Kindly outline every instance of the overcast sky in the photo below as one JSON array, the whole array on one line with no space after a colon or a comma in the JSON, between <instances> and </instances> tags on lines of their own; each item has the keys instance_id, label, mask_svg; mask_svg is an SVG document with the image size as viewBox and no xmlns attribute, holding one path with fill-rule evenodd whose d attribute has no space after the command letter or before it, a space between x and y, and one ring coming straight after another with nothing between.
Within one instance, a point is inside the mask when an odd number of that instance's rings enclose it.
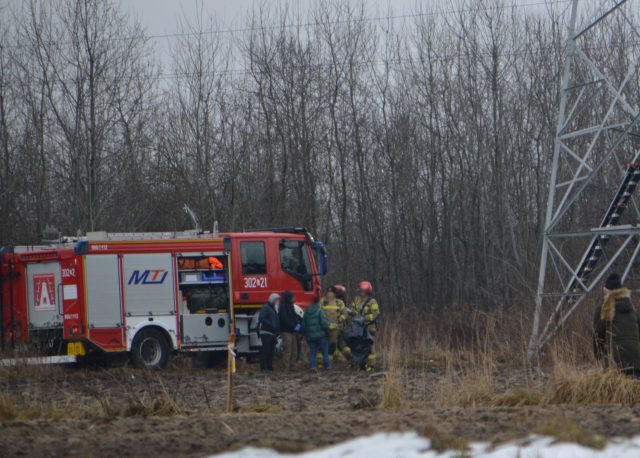
<instances>
[{"instance_id":1,"label":"overcast sky","mask_svg":"<svg viewBox=\"0 0 640 458\"><path fill-rule=\"evenodd\" d=\"M213 17L220 27L226 29L242 28L247 26L249 14L252 9L262 3L268 4L269 0L120 0L121 5L135 15L141 22L146 29L148 36L174 34L177 30L177 22L180 17L193 22L202 7L204 14ZM421 5L431 7L437 10L449 7L448 1L438 0L393 0L393 15L400 15L409 13ZM170 49L173 38L160 37L152 40L165 71L170 67ZM287 0L292 12L299 12L302 17L314 6L314 0ZM387 15L389 0L368 0L367 4L372 14ZM531 0L515 0L516 3L520 1L533 1ZM273 4L279 0L270 0Z\"/></svg>"},{"instance_id":2,"label":"overcast sky","mask_svg":"<svg viewBox=\"0 0 640 458\"><path fill-rule=\"evenodd\" d=\"M135 15L145 28L148 35L153 36L171 34L177 32L177 22L179 18L184 18L192 22L202 9L205 15L213 17L222 29L230 29L246 27L250 10L262 3L269 4L278 1L287 1L289 6L294 12L298 11L302 17L313 7L315 0L120 0L121 5ZM370 14L378 17L388 15L391 6L393 16L406 15L421 9L438 12L445 12L455 10L457 2L449 0L367 0L366 4ZM170 50L172 42L175 38L159 37L152 40L165 72L170 66ZM543 4L546 0L504 0L505 5L521 5L523 10L529 11L544 8Z\"/></svg>"},{"instance_id":3,"label":"overcast sky","mask_svg":"<svg viewBox=\"0 0 640 458\"><path fill-rule=\"evenodd\" d=\"M153 35L175 32L176 28L176 19L183 14L189 18L193 18L198 12L201 3L205 12L217 18L226 28L246 25L247 14L254 6L265 0L120 0L123 6L136 13L147 29L148 33ZM447 7L450 2L441 0L392 0L394 14L403 14L411 11L417 5L422 4L437 7ZM312 6L315 0L288 0L291 7L304 13ZM369 0L372 9L379 8L383 11L387 10L387 0Z\"/></svg>"},{"instance_id":4,"label":"overcast sky","mask_svg":"<svg viewBox=\"0 0 640 458\"><path fill-rule=\"evenodd\" d=\"M220 28L227 29L246 28L250 11L261 4L270 4L278 2L286 2L295 17L297 11L302 18L312 8L316 0L117 0L124 10L129 12L139 20L145 29L147 35L152 37L152 43L165 72L169 71L171 66L171 47L176 37L161 36L175 34L178 30L178 21L181 17L192 23L202 9L204 15L213 17ZM366 4L370 15L378 17L386 16L390 11L395 16L400 16L423 10L439 13L460 9L459 2L450 0L367 0ZM561 9L568 0L504 0L505 5L519 5L521 11L544 10L543 2L562 3ZM0 7L12 3L17 4L24 0L0 0ZM596 0L587 0L588 4Z\"/></svg>"}]
</instances>

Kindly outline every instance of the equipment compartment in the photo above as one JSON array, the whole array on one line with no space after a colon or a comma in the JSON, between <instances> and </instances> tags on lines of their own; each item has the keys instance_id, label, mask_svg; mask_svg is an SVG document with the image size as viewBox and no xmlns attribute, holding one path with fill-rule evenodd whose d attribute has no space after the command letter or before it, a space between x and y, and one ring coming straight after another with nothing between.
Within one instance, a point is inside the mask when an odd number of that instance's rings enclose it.
<instances>
[{"instance_id":1,"label":"equipment compartment","mask_svg":"<svg viewBox=\"0 0 640 458\"><path fill-rule=\"evenodd\" d=\"M177 258L179 288L182 300L181 315L181 327L182 345L187 346L203 346L218 345L226 342L229 336L231 327L229 285L228 280L228 260L225 254L208 255L200 254L183 254Z\"/></svg>"}]
</instances>

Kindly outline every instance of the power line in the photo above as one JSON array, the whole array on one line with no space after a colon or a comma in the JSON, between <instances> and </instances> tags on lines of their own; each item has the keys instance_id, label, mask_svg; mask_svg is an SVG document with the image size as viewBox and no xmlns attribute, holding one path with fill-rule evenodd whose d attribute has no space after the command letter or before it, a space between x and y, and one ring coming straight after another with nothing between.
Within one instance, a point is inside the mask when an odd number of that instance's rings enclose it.
<instances>
[{"instance_id":1,"label":"power line","mask_svg":"<svg viewBox=\"0 0 640 458\"><path fill-rule=\"evenodd\" d=\"M370 66L376 67L383 66L398 67L402 65L419 64L425 62L447 62L475 57L480 58L494 58L523 57L540 55L547 52L562 49L561 45L552 45L535 49L524 47L518 50L510 50L498 53L490 52L462 52L437 56L422 60L417 58L369 59L361 60L354 63L354 67L359 68ZM118 81L133 81L144 80L155 81L187 78L201 76L205 77L228 76L246 76L267 73L263 70L247 68L238 68L216 71L186 72L157 74L152 76L148 75L132 75L124 77L108 79L109 82ZM287 68L299 69L318 70L335 67L333 62L323 62L314 64L302 65L291 65ZM589 50L599 50L608 49L609 45L602 45L583 48ZM73 83L77 80L67 79L58 79L57 83ZM625 44L632 46L640 46L640 41L630 41ZM8 83L4 87L22 87L25 85ZM39 84L37 81L32 84Z\"/></svg>"},{"instance_id":2,"label":"power line","mask_svg":"<svg viewBox=\"0 0 640 458\"><path fill-rule=\"evenodd\" d=\"M176 38L194 36L213 35L217 35L263 31L317 27L324 25L341 25L354 23L380 22L423 17L433 17L467 13L497 11L548 5L569 4L571 0L547 0L524 3L516 3L508 5L500 5L477 8L471 8L454 10L436 11L395 15L369 17L323 22L310 22L294 24L281 24L269 26L254 26L194 32L177 32L162 34L142 35L141 38L148 40L153 40L167 38ZM137 37L130 36L111 39L109 41L129 41ZM27 45L17 44L4 47L11 49L22 49L27 47ZM48 44L59 44L55 42L48 42Z\"/></svg>"},{"instance_id":3,"label":"power line","mask_svg":"<svg viewBox=\"0 0 640 458\"><path fill-rule=\"evenodd\" d=\"M215 71L189 72L161 73L153 75L140 74L108 79L112 82L128 80L133 81L146 80L155 81L181 79L199 76L207 77L228 76L245 76L266 73L262 70L253 68L237 68ZM442 54L434 53L436 57L427 58L427 62L445 62L474 57L480 58L495 57L501 58L533 56L560 48L553 46L542 47L535 49L522 47L516 50L507 50L499 53L487 52L467 53L461 52L450 54ZM368 59L355 62L354 66L358 68L369 66L388 66L395 67L405 64L414 64L421 63L422 59L412 58L396 58L394 59ZM387 16L386 18L416 17L428 14L434 15L439 14L462 13L468 11L491 10L499 7L489 7L472 10L453 10L445 12L405 15L399 16ZM288 68L314 70L334 67L335 63L326 62L306 65L289 65ZM571 0L559 0L554 2L539 2L515 5L521 7L537 5L567 3ZM75 79L57 79L56 84L75 83ZM25 84L6 83L4 87L25 87ZM605 49L609 46L592 46L592 50ZM640 44L638 41L629 41L627 45L634 46ZM248 30L259 30L259 28L249 29L233 29L233 31ZM371 20L381 20L385 18L368 18ZM273 26L278 29L283 26ZM350 21L342 21L347 23ZM39 84L35 82L31 84Z\"/></svg>"},{"instance_id":4,"label":"power line","mask_svg":"<svg viewBox=\"0 0 640 458\"><path fill-rule=\"evenodd\" d=\"M283 29L316 27L322 25L338 25L363 22L380 22L423 17L431 17L484 11L483 12L521 8L526 8L536 6L562 4L568 4L571 0L550 0L527 3L506 5L489 7L427 12L362 18L324 22L310 22L295 24L283 24L270 26L248 27L195 32L177 32L165 34L157 34L144 36L148 39L175 38L189 36L213 35L224 34L243 33L255 31L263 31Z\"/></svg>"}]
</instances>

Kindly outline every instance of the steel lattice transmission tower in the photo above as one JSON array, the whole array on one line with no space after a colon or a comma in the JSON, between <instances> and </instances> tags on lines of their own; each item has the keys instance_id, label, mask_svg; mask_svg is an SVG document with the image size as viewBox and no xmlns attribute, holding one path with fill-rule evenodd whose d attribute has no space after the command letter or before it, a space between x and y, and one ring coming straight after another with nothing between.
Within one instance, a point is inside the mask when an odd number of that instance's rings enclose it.
<instances>
[{"instance_id":1,"label":"steel lattice transmission tower","mask_svg":"<svg viewBox=\"0 0 640 458\"><path fill-rule=\"evenodd\" d=\"M626 279L633 275L635 261L640 251L640 211L634 196L636 187L640 182L640 130L638 100L640 96L638 66L640 62L640 35L637 22L638 0L592 2L573 0L568 9L568 32L565 49L559 108L541 256L537 297L528 354L532 357L549 341L608 272L616 270Z\"/></svg>"}]
</instances>

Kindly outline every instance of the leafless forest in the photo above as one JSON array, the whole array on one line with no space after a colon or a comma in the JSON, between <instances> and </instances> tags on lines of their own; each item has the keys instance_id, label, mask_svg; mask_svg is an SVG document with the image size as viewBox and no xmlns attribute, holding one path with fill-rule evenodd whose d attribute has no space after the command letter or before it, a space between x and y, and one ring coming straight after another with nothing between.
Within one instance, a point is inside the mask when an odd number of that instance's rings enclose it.
<instances>
[{"instance_id":1,"label":"leafless forest","mask_svg":"<svg viewBox=\"0 0 640 458\"><path fill-rule=\"evenodd\" d=\"M446 13L426 9L402 16L373 10L369 4L340 0L323 1L302 17L281 4L255 9L242 27L230 29L203 15L196 22L178 19L168 62L161 60L147 32L115 2L78 0L56 2L25 0L0 11L0 240L3 244L39 241L48 226L70 235L91 230L135 231L188 229L191 224L181 207L187 202L209 228L217 220L224 231L288 225L306 226L327 243L333 255L332 278L351 285L362 277L373 281L386 310L417 306L433 310L456 303L499 308L529 303L533 297L558 101L558 83L565 29L562 14L568 3L559 1L512 7L496 1L458 1L447 6ZM605 53L609 41L634 46L623 21L611 21L599 36L593 36L593 53ZM628 64L627 53L607 56L612 71L622 73ZM593 189L593 200L609 198Z\"/></svg>"}]
</instances>

